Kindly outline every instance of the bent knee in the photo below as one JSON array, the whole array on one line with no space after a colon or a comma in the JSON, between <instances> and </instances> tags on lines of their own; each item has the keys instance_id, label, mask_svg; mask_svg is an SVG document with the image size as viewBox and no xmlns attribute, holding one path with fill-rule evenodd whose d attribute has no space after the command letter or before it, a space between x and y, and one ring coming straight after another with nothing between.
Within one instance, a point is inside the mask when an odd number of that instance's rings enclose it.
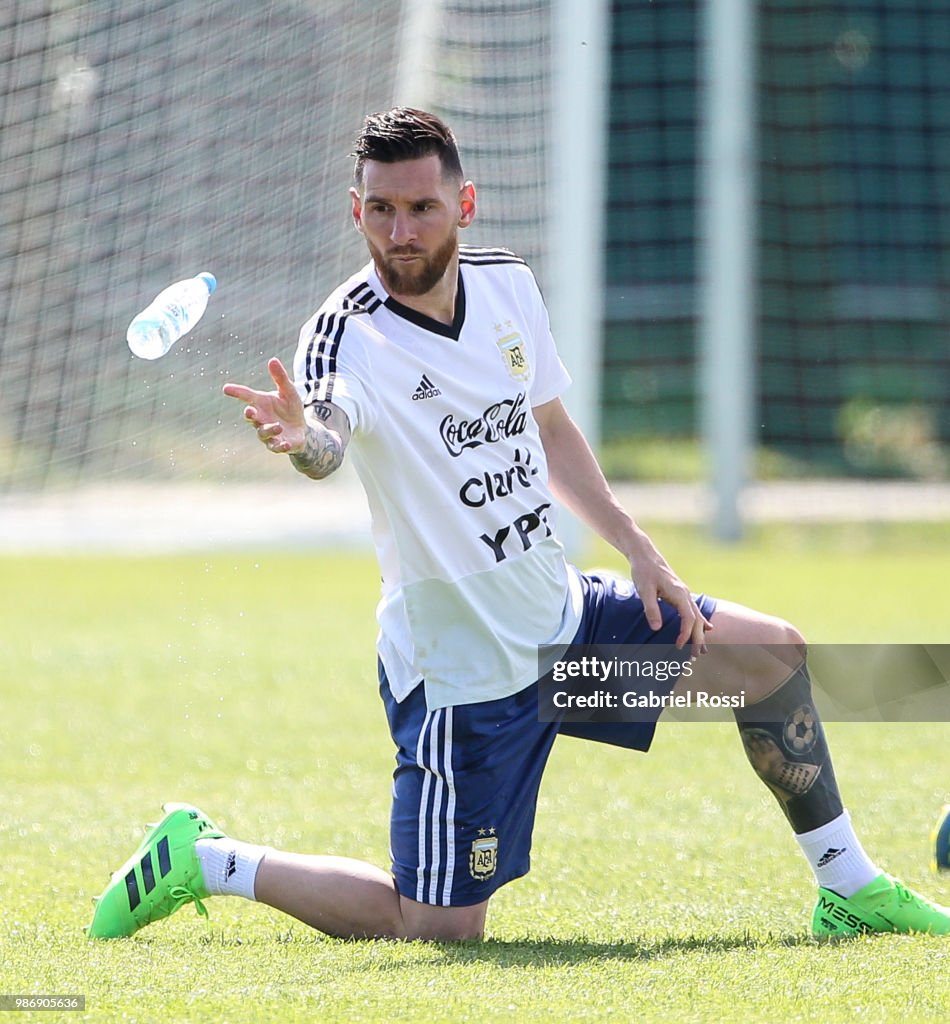
<instances>
[{"instance_id":1,"label":"bent knee","mask_svg":"<svg viewBox=\"0 0 950 1024\"><path fill-rule=\"evenodd\" d=\"M488 901L471 906L461 907L444 907L425 904L400 896L403 925L403 933L401 937L407 940L454 941L479 940L483 938Z\"/></svg>"},{"instance_id":2,"label":"bent knee","mask_svg":"<svg viewBox=\"0 0 950 1024\"><path fill-rule=\"evenodd\" d=\"M807 651L807 643L801 631L791 623L779 617L771 616L765 616L760 627L758 642L767 646L779 646L795 649L799 657L803 659Z\"/></svg>"},{"instance_id":3,"label":"bent knee","mask_svg":"<svg viewBox=\"0 0 950 1024\"><path fill-rule=\"evenodd\" d=\"M725 600L721 600L712 619L713 629L709 639L713 643L728 645L763 645L798 647L800 656L805 656L807 643L803 635L794 625L780 617L759 612Z\"/></svg>"},{"instance_id":4,"label":"bent knee","mask_svg":"<svg viewBox=\"0 0 950 1024\"><path fill-rule=\"evenodd\" d=\"M807 642L801 632L792 624L782 619L776 619L776 626L780 639L776 642L790 646L795 647L802 658L804 658L807 652Z\"/></svg>"}]
</instances>

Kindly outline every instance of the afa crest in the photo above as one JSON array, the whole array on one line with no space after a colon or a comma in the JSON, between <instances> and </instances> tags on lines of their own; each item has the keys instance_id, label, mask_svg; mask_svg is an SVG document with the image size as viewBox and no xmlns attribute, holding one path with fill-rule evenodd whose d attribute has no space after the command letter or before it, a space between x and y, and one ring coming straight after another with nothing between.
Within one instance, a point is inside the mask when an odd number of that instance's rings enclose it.
<instances>
[{"instance_id":1,"label":"afa crest","mask_svg":"<svg viewBox=\"0 0 950 1024\"><path fill-rule=\"evenodd\" d=\"M505 335L497 339L497 343L509 374L514 380L523 381L528 381L532 372L528 361L525 342L516 331Z\"/></svg>"},{"instance_id":2,"label":"afa crest","mask_svg":"<svg viewBox=\"0 0 950 1024\"><path fill-rule=\"evenodd\" d=\"M490 878L495 874L497 866L497 856L499 841L497 836L489 835L478 838L472 842L469 861L470 873L474 879L481 881ZM494 828L489 831L494 832Z\"/></svg>"}]
</instances>

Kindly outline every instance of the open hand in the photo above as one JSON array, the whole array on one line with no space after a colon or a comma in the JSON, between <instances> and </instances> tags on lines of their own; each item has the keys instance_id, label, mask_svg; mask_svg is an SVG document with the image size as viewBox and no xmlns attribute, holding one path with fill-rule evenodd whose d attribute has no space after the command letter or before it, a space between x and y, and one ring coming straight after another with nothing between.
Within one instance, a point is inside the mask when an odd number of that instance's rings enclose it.
<instances>
[{"instance_id":1,"label":"open hand","mask_svg":"<svg viewBox=\"0 0 950 1024\"><path fill-rule=\"evenodd\" d=\"M302 451L304 446L306 426L303 403L281 361L275 357L268 361L268 370L276 386L276 391L258 391L237 383L228 383L223 386L223 394L247 403L244 416L256 430L258 438L270 451L281 454L289 454Z\"/></svg>"}]
</instances>

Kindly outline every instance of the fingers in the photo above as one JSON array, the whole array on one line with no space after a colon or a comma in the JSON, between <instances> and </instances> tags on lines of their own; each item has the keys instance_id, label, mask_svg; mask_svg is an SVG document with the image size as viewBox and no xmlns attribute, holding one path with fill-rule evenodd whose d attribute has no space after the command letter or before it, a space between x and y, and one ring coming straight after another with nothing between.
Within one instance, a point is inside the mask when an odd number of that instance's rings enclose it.
<instances>
[{"instance_id":1,"label":"fingers","mask_svg":"<svg viewBox=\"0 0 950 1024\"><path fill-rule=\"evenodd\" d=\"M638 586L638 592L642 601L645 615L650 628L654 631L658 631L662 625L662 614L659 607L657 590L653 585L646 584L642 586Z\"/></svg>"},{"instance_id":2,"label":"fingers","mask_svg":"<svg viewBox=\"0 0 950 1024\"><path fill-rule=\"evenodd\" d=\"M676 609L680 618L680 628L675 643L676 649L681 649L690 644L693 655L697 656L705 652L704 636L706 628L709 624L698 608L688 590L684 587L677 588L670 601Z\"/></svg>"},{"instance_id":3,"label":"fingers","mask_svg":"<svg viewBox=\"0 0 950 1024\"><path fill-rule=\"evenodd\" d=\"M264 426L259 410L254 406L247 406L244 410L244 416L251 424L257 428Z\"/></svg>"},{"instance_id":4,"label":"fingers","mask_svg":"<svg viewBox=\"0 0 950 1024\"><path fill-rule=\"evenodd\" d=\"M697 610L689 594L684 595L678 595L674 605L680 617L680 629L676 641L676 648L681 649L694 638Z\"/></svg>"},{"instance_id":5,"label":"fingers","mask_svg":"<svg viewBox=\"0 0 950 1024\"><path fill-rule=\"evenodd\" d=\"M291 377L279 359L275 357L268 361L268 369L277 389L277 394L283 409L289 416L303 416L303 403Z\"/></svg>"},{"instance_id":6,"label":"fingers","mask_svg":"<svg viewBox=\"0 0 950 1024\"><path fill-rule=\"evenodd\" d=\"M273 358L268 361L268 371L278 391L260 391L232 382L226 383L222 389L224 395L247 403L243 413L244 417L255 429L259 440L272 452L285 454L300 450L301 441L294 442L292 438L303 431L304 419L302 401L288 373L279 359ZM285 432L289 430L292 436L288 438Z\"/></svg>"},{"instance_id":7,"label":"fingers","mask_svg":"<svg viewBox=\"0 0 950 1024\"><path fill-rule=\"evenodd\" d=\"M258 437L262 442L266 442L280 435L283 431L282 426L278 423L271 423L269 424L263 424L258 427L256 432Z\"/></svg>"},{"instance_id":8,"label":"fingers","mask_svg":"<svg viewBox=\"0 0 950 1024\"><path fill-rule=\"evenodd\" d=\"M278 395L283 398L294 396L296 392L292 379L280 360L275 357L269 360L267 365L269 373L277 388ZM267 393L255 390L246 386L231 382L223 384L222 391L226 396L247 402L252 402Z\"/></svg>"},{"instance_id":9,"label":"fingers","mask_svg":"<svg viewBox=\"0 0 950 1024\"><path fill-rule=\"evenodd\" d=\"M695 657L706 652L705 633L713 628L695 603L687 587L681 584L665 588L661 595L657 588L649 584L638 590L643 604L645 616L651 629L658 631L662 626L663 619L659 604L660 599L673 606L678 614L680 621L680 626L675 643L676 649L682 649L689 644Z\"/></svg>"},{"instance_id":10,"label":"fingers","mask_svg":"<svg viewBox=\"0 0 950 1024\"><path fill-rule=\"evenodd\" d=\"M707 629L711 628L711 624L693 604L695 615L692 629L689 636L689 641L694 658L707 653L707 649L705 641L705 634Z\"/></svg>"},{"instance_id":11,"label":"fingers","mask_svg":"<svg viewBox=\"0 0 950 1024\"><path fill-rule=\"evenodd\" d=\"M279 423L260 424L256 431L258 438L271 452L280 453L286 453L290 451L291 445L289 441L285 439L283 426Z\"/></svg>"},{"instance_id":12,"label":"fingers","mask_svg":"<svg viewBox=\"0 0 950 1024\"><path fill-rule=\"evenodd\" d=\"M243 401L248 402L255 400L260 393L252 389L242 385L234 383L226 383L222 388L222 392L227 396Z\"/></svg>"},{"instance_id":13,"label":"fingers","mask_svg":"<svg viewBox=\"0 0 950 1024\"><path fill-rule=\"evenodd\" d=\"M681 625L675 646L680 650L688 644L691 648L694 658L706 653L705 632L713 627L694 602L691 595L687 594L682 608L678 604L677 609L680 613Z\"/></svg>"},{"instance_id":14,"label":"fingers","mask_svg":"<svg viewBox=\"0 0 950 1024\"><path fill-rule=\"evenodd\" d=\"M268 362L268 370L277 388L279 395L283 398L287 398L292 394L296 394L293 382L279 358L273 357Z\"/></svg>"},{"instance_id":15,"label":"fingers","mask_svg":"<svg viewBox=\"0 0 950 1024\"><path fill-rule=\"evenodd\" d=\"M281 424L277 422L265 422L259 409L252 405L246 407L243 414L245 419L256 428L257 435L261 441L266 441L282 432L283 428Z\"/></svg>"}]
</instances>

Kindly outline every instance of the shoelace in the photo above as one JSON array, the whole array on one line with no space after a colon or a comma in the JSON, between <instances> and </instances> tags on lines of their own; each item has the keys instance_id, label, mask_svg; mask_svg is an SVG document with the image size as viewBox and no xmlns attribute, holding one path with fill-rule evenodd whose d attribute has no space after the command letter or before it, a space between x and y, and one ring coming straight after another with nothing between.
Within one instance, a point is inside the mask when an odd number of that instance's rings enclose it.
<instances>
[{"instance_id":1,"label":"shoelace","mask_svg":"<svg viewBox=\"0 0 950 1024\"><path fill-rule=\"evenodd\" d=\"M895 882L895 888L897 891L900 903L909 903L920 909L928 911L935 909L931 903L919 894L909 889L899 882Z\"/></svg>"},{"instance_id":2,"label":"shoelace","mask_svg":"<svg viewBox=\"0 0 950 1024\"><path fill-rule=\"evenodd\" d=\"M184 886L172 886L169 890L169 896L176 901L172 911L173 912L189 902L193 902L199 916L209 917L208 911L201 899L191 890Z\"/></svg>"},{"instance_id":3,"label":"shoelace","mask_svg":"<svg viewBox=\"0 0 950 1024\"><path fill-rule=\"evenodd\" d=\"M916 903L920 905L921 901L915 894L900 883L895 883L895 887L900 903Z\"/></svg>"}]
</instances>

